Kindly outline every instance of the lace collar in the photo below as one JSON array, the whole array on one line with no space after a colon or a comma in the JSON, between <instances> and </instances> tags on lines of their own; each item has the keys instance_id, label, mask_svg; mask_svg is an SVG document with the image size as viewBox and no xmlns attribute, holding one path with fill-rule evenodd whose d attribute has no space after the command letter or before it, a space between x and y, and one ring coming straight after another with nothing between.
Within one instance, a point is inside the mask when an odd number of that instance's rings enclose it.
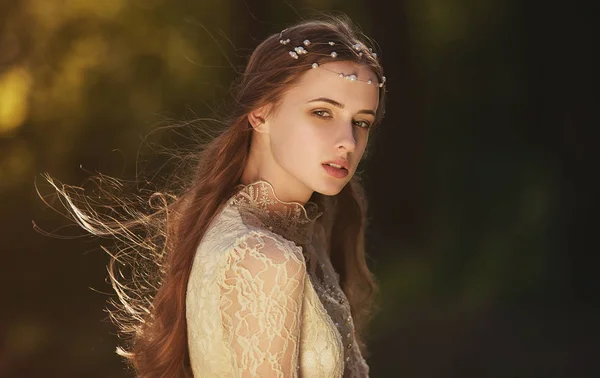
<instances>
[{"instance_id":1,"label":"lace collar","mask_svg":"<svg viewBox=\"0 0 600 378\"><path fill-rule=\"evenodd\" d=\"M240 209L244 209L253 214L270 230L277 233L298 244L304 244L310 241L316 220L323 214L316 202L310 201L303 205L298 202L289 202L281 201L276 195L273 186L268 182L264 180L260 180L246 185L242 184L236 186L236 193L231 199L230 204L236 204Z\"/></svg>"}]
</instances>

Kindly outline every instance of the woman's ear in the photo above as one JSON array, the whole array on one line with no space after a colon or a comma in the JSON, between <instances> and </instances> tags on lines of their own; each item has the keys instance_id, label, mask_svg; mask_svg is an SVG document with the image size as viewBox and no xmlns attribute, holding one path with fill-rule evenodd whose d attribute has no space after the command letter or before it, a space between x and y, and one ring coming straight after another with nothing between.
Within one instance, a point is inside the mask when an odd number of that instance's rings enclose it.
<instances>
[{"instance_id":1,"label":"woman's ear","mask_svg":"<svg viewBox=\"0 0 600 378\"><path fill-rule=\"evenodd\" d=\"M251 126L256 129L258 126L264 123L264 118L260 112L256 111L253 111L248 114L248 120Z\"/></svg>"},{"instance_id":2,"label":"woman's ear","mask_svg":"<svg viewBox=\"0 0 600 378\"><path fill-rule=\"evenodd\" d=\"M267 105L260 108L250 112L248 115L248 120L250 124L254 129L255 131L259 132L263 132L268 131L265 129L267 110L268 112Z\"/></svg>"}]
</instances>

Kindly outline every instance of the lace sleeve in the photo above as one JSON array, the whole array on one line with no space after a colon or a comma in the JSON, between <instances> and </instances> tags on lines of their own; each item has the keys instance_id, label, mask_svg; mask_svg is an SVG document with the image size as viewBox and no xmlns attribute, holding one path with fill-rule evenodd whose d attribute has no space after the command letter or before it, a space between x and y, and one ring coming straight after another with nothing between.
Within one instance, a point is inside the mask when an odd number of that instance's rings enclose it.
<instances>
[{"instance_id":1,"label":"lace sleeve","mask_svg":"<svg viewBox=\"0 0 600 378\"><path fill-rule=\"evenodd\" d=\"M303 257L299 247L282 244L272 237L262 234L250 234L242 239L233 250L229 257L221 290L221 307L224 331L231 348L235 366L243 377L297 377L297 371L300 337L300 317L306 269Z\"/></svg>"}]
</instances>

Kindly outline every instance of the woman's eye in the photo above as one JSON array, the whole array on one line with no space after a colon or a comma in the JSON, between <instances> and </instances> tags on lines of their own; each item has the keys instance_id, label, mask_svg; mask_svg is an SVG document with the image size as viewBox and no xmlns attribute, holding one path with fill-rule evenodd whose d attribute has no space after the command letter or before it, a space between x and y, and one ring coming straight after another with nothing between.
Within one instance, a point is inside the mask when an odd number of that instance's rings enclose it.
<instances>
[{"instance_id":1,"label":"woman's eye","mask_svg":"<svg viewBox=\"0 0 600 378\"><path fill-rule=\"evenodd\" d=\"M312 113L315 114L320 117L325 118L330 117L330 115L328 111L324 110L317 110Z\"/></svg>"},{"instance_id":2,"label":"woman's eye","mask_svg":"<svg viewBox=\"0 0 600 378\"><path fill-rule=\"evenodd\" d=\"M355 124L360 127L362 128L369 129L371 125L369 122L365 121L355 121Z\"/></svg>"},{"instance_id":3,"label":"woman's eye","mask_svg":"<svg viewBox=\"0 0 600 378\"><path fill-rule=\"evenodd\" d=\"M312 113L320 118L332 118L331 113L327 110L314 110ZM371 123L367 121L353 121L353 124L359 127L364 129L368 129L371 127Z\"/></svg>"}]
</instances>

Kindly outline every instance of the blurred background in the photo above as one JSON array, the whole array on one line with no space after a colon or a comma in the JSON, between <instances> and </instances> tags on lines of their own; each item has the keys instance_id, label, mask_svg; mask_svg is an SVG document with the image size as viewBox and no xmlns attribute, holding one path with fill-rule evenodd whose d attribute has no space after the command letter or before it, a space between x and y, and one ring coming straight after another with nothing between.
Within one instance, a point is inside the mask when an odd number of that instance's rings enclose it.
<instances>
[{"instance_id":1,"label":"blurred background","mask_svg":"<svg viewBox=\"0 0 600 378\"><path fill-rule=\"evenodd\" d=\"M179 121L212 116L214 108L227 101L230 82L261 39L316 11L344 11L380 44L376 49L387 72L389 100L386 118L363 167L370 204L367 243L370 265L381 285L381 307L369 333L371 377L599 377L600 311L598 268L598 162L594 157L597 147L597 103L591 77L598 65L593 29L598 7L577 2L543 3L508 0L275 0L169 0L0 0L0 278L4 293L0 302L0 377L131 377L114 351L119 342L104 310L111 288L105 281L108 257L100 248L102 241L94 238L56 239L34 232L32 220L45 231L76 236L68 221L45 206L36 193L44 172L66 184L79 185L97 172L127 179L134 177L140 151L153 156L141 141L167 119ZM157 132L155 143L169 145L169 138Z\"/></svg>"}]
</instances>

